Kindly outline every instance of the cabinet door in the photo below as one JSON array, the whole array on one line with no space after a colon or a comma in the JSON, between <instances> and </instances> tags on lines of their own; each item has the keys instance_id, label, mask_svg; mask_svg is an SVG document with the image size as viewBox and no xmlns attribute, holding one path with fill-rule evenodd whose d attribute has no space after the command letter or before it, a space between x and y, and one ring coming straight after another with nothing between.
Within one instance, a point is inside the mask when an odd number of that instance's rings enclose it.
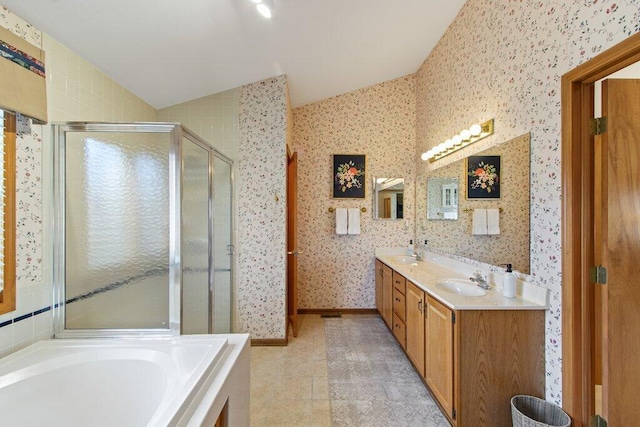
<instances>
[{"instance_id":1,"label":"cabinet door","mask_svg":"<svg viewBox=\"0 0 640 427\"><path fill-rule=\"evenodd\" d=\"M427 295L427 309L425 335L425 379L431 390L449 417L452 418L454 390L453 385L454 374L453 369L453 312L445 306L431 297Z\"/></svg>"},{"instance_id":2,"label":"cabinet door","mask_svg":"<svg viewBox=\"0 0 640 427\"><path fill-rule=\"evenodd\" d=\"M382 314L383 319L389 328L392 329L393 313L392 314L393 306L392 304L393 300L393 291L392 270L389 266L383 265L383 270L382 301L382 305L383 309Z\"/></svg>"},{"instance_id":3,"label":"cabinet door","mask_svg":"<svg viewBox=\"0 0 640 427\"><path fill-rule=\"evenodd\" d=\"M375 262L375 307L382 316L383 306L382 302L383 300L383 293L382 289L383 283L383 263L377 259Z\"/></svg>"},{"instance_id":4,"label":"cabinet door","mask_svg":"<svg viewBox=\"0 0 640 427\"><path fill-rule=\"evenodd\" d=\"M420 374L424 377L425 350L424 331L425 326L424 313L424 299L425 295L423 291L411 282L407 280L406 293L406 351L409 357Z\"/></svg>"}]
</instances>

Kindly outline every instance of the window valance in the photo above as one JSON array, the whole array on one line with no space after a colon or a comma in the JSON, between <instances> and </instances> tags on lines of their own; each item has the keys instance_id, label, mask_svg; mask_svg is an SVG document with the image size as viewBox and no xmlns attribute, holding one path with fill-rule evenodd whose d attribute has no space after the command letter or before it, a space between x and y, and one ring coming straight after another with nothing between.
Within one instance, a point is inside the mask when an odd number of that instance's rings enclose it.
<instances>
[{"instance_id":1,"label":"window valance","mask_svg":"<svg viewBox=\"0 0 640 427\"><path fill-rule=\"evenodd\" d=\"M0 27L0 109L14 112L31 118L38 123L47 123L46 85L45 70L45 55L44 51L36 47L4 28Z\"/></svg>"}]
</instances>

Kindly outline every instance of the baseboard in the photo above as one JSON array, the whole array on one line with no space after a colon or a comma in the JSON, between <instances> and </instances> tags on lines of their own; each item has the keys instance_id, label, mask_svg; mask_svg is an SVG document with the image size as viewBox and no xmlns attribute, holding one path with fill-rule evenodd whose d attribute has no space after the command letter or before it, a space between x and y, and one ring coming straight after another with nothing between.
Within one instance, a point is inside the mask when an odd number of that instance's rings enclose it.
<instances>
[{"instance_id":1,"label":"baseboard","mask_svg":"<svg viewBox=\"0 0 640 427\"><path fill-rule=\"evenodd\" d=\"M251 339L251 346L287 346L287 341L286 337L281 339Z\"/></svg>"},{"instance_id":2,"label":"baseboard","mask_svg":"<svg viewBox=\"0 0 640 427\"><path fill-rule=\"evenodd\" d=\"M350 314L378 314L377 309L373 308L360 309L350 308L328 308L326 309L298 309L298 314L331 314L335 313Z\"/></svg>"}]
</instances>

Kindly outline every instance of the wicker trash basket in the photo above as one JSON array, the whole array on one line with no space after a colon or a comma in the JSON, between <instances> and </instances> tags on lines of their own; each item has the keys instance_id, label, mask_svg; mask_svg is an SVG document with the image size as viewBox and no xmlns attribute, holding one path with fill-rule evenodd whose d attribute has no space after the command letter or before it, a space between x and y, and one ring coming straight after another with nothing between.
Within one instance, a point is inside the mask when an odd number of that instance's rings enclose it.
<instances>
[{"instance_id":1,"label":"wicker trash basket","mask_svg":"<svg viewBox=\"0 0 640 427\"><path fill-rule=\"evenodd\" d=\"M537 397L522 395L516 395L511 399L512 419L514 427L545 427L549 426L558 427L567 427L571 425L571 419L560 407Z\"/></svg>"}]
</instances>

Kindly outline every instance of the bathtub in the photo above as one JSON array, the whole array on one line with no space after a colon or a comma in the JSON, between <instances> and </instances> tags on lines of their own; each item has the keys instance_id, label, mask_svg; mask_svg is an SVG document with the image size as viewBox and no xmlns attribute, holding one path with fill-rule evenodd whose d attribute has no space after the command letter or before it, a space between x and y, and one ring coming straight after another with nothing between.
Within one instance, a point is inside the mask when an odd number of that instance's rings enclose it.
<instances>
[{"instance_id":1,"label":"bathtub","mask_svg":"<svg viewBox=\"0 0 640 427\"><path fill-rule=\"evenodd\" d=\"M247 334L182 336L168 339L55 339L36 343L0 360L0 424L10 426L187 426L213 425L224 407L229 426L249 426L249 340Z\"/></svg>"}]
</instances>

